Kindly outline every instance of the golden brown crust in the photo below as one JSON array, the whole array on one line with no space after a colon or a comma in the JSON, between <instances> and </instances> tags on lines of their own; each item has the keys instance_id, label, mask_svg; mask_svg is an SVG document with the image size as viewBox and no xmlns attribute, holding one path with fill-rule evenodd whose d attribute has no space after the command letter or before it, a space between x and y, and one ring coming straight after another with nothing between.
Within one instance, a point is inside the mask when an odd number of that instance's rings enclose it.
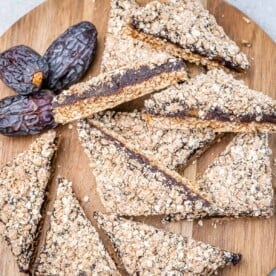
<instances>
[{"instance_id":1,"label":"golden brown crust","mask_svg":"<svg viewBox=\"0 0 276 276\"><path fill-rule=\"evenodd\" d=\"M87 117L93 114L116 106L122 103L127 102L148 94L165 88L187 78L187 74L185 70L185 65L183 61L179 60L171 60L161 65L140 66L130 69L119 69L113 72L101 74L87 82L78 84L73 86L68 90L64 91L54 99L53 106L55 121L64 124L79 119Z\"/></svg>"}]
</instances>

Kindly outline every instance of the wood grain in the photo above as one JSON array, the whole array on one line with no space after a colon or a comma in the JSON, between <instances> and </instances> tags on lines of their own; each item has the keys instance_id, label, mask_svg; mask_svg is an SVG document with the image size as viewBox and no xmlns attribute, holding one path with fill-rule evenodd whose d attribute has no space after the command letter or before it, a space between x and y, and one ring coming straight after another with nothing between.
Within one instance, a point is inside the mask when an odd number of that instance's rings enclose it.
<instances>
[{"instance_id":1,"label":"wood grain","mask_svg":"<svg viewBox=\"0 0 276 276\"><path fill-rule=\"evenodd\" d=\"M274 265L276 267L276 215L271 219L248 219L224 220L216 224L214 228L214 220L205 220L202 228L197 223L186 222L174 223L162 226L157 218L140 219L146 222L178 233L182 233L224 248L242 253L244 258L240 265L224 270L221 275L267 275ZM99 34L98 50L96 60L86 77L86 79L98 73L102 54L110 5L108 0L49 0L21 19L6 32L0 39L0 52L16 44L25 44L32 47L42 54L53 40L69 26L82 20L92 21L97 27ZM229 36L238 42L251 59L252 66L248 74L242 76L250 87L261 90L275 98L276 94L275 68L276 60L275 44L259 27L252 22L248 24L242 18L242 13L220 0L203 0L209 10L214 14ZM75 191L78 198L82 199L87 194L91 200L83 206L87 215L93 223L92 210L104 210L95 191L95 181L88 165L88 161L78 141L75 124L72 129L65 125L59 129L61 142L57 161L57 165L50 196L50 200L54 200L55 182L57 175L61 175L73 181ZM26 148L35 137L21 138L9 138L0 136L0 164L4 164ZM13 257L4 240L0 238L0 276L13 276L20 275ZM219 145L214 147L205 154L197 163L192 165L185 171L185 175L191 178L195 178L197 172L202 172L213 158L225 145L230 138L228 138ZM15 94L0 82L0 98ZM246 40L252 43L252 47L248 48L241 45L241 40ZM275 157L276 141L275 136L270 138ZM108 245L108 249L115 255L105 237L104 242Z\"/></svg>"}]
</instances>

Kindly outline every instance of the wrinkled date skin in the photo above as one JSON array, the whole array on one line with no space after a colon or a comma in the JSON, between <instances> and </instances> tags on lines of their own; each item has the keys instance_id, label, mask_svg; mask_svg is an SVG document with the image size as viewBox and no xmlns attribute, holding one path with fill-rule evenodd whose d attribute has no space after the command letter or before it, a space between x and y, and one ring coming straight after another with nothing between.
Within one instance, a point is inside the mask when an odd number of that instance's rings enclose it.
<instances>
[{"instance_id":1,"label":"wrinkled date skin","mask_svg":"<svg viewBox=\"0 0 276 276\"><path fill-rule=\"evenodd\" d=\"M49 67L49 76L45 87L46 87L58 93L63 89L67 88L78 81L85 73L94 59L96 50L97 40L97 31L95 27L92 23L84 21L70 27L51 44L44 56L48 63Z\"/></svg>"},{"instance_id":2,"label":"wrinkled date skin","mask_svg":"<svg viewBox=\"0 0 276 276\"><path fill-rule=\"evenodd\" d=\"M54 120L52 108L52 102L54 95L53 91L45 90L41 90L35 94L28 96L21 95L6 97L0 101L0 133L4 135L11 136L20 136L37 134L42 132L42 131L56 127L57 125Z\"/></svg>"},{"instance_id":3,"label":"wrinkled date skin","mask_svg":"<svg viewBox=\"0 0 276 276\"><path fill-rule=\"evenodd\" d=\"M34 93L39 91L42 85L43 80L47 78L49 69L46 60L42 57L36 52L30 48L24 45L20 45L11 48L0 54L0 77L5 84L14 90L21 95L26 95Z\"/></svg>"}]
</instances>

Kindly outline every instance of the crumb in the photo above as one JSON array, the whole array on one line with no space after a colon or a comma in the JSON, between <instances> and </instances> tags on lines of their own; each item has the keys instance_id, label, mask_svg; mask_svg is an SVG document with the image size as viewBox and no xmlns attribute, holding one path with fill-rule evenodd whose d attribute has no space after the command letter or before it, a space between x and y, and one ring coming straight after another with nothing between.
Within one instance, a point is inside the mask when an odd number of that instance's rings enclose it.
<instances>
[{"instance_id":1,"label":"crumb","mask_svg":"<svg viewBox=\"0 0 276 276\"><path fill-rule=\"evenodd\" d=\"M204 221L200 220L199 219L198 224L201 228L203 226L203 222Z\"/></svg>"},{"instance_id":2,"label":"crumb","mask_svg":"<svg viewBox=\"0 0 276 276\"><path fill-rule=\"evenodd\" d=\"M226 16L223 14L220 16L223 18Z\"/></svg>"},{"instance_id":3,"label":"crumb","mask_svg":"<svg viewBox=\"0 0 276 276\"><path fill-rule=\"evenodd\" d=\"M193 165L196 164L196 160L195 159L192 163Z\"/></svg>"},{"instance_id":4,"label":"crumb","mask_svg":"<svg viewBox=\"0 0 276 276\"><path fill-rule=\"evenodd\" d=\"M89 195L88 197L87 195L83 197L82 202L87 203L89 200Z\"/></svg>"},{"instance_id":5,"label":"crumb","mask_svg":"<svg viewBox=\"0 0 276 276\"><path fill-rule=\"evenodd\" d=\"M68 129L73 129L73 125L72 124L68 124Z\"/></svg>"},{"instance_id":6,"label":"crumb","mask_svg":"<svg viewBox=\"0 0 276 276\"><path fill-rule=\"evenodd\" d=\"M241 43L245 46L249 48L253 47L252 46L252 45L249 41L245 40L242 40Z\"/></svg>"},{"instance_id":7,"label":"crumb","mask_svg":"<svg viewBox=\"0 0 276 276\"><path fill-rule=\"evenodd\" d=\"M247 24L251 23L250 19L248 19L248 18L243 16L242 18Z\"/></svg>"},{"instance_id":8,"label":"crumb","mask_svg":"<svg viewBox=\"0 0 276 276\"><path fill-rule=\"evenodd\" d=\"M47 211L46 215L47 214L49 216L53 213L51 211Z\"/></svg>"}]
</instances>

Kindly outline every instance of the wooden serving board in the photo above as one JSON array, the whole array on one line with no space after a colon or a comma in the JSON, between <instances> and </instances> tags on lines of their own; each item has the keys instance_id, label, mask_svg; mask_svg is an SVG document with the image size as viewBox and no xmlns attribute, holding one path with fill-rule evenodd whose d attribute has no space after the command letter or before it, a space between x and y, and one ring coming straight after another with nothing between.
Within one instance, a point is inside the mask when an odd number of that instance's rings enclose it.
<instances>
[{"instance_id":1,"label":"wooden serving board","mask_svg":"<svg viewBox=\"0 0 276 276\"><path fill-rule=\"evenodd\" d=\"M224 269L221 275L247 275L254 276L267 275L276 264L276 216L270 219L229 219L216 223L214 219L204 220L202 227L196 222L183 222L161 225L157 219L145 219L147 223L157 225L171 231L184 234L192 237L232 251L242 253L243 261L238 266ZM97 26L99 45L96 59L86 79L98 73L104 46L104 42L110 5L108 0L49 0L22 18L7 31L0 39L0 52L16 44L27 44L42 54L53 40L69 26L82 20L92 21ZM276 98L276 53L275 44L254 22L246 23L241 12L221 0L203 1L206 6L217 19L218 23L222 25L229 36L236 41L248 55L252 65L250 71L242 77L248 84L252 88L263 91L272 97ZM86 213L94 225L92 217L92 210L104 210L95 191L95 181L88 165L88 160L78 141L75 125L74 123L72 128L65 126L59 128L60 138L60 146L58 152L56 169L49 198L54 199L55 189L55 180L58 174L73 181L75 193L80 200L87 194L91 200L83 205ZM28 146L36 137L12 138L0 136L0 165L4 164ZM14 259L4 239L0 238L0 276L13 276L20 275ZM203 171L210 162L225 146L229 138L212 148L201 158L186 169L185 175L191 178L195 178L196 174ZM15 94L0 82L0 96L3 97ZM274 150L274 161L276 149L276 140L274 135L271 139L271 145ZM248 40L252 45L251 49L242 45L242 40ZM113 251L105 238L105 243L110 251Z\"/></svg>"}]
</instances>

